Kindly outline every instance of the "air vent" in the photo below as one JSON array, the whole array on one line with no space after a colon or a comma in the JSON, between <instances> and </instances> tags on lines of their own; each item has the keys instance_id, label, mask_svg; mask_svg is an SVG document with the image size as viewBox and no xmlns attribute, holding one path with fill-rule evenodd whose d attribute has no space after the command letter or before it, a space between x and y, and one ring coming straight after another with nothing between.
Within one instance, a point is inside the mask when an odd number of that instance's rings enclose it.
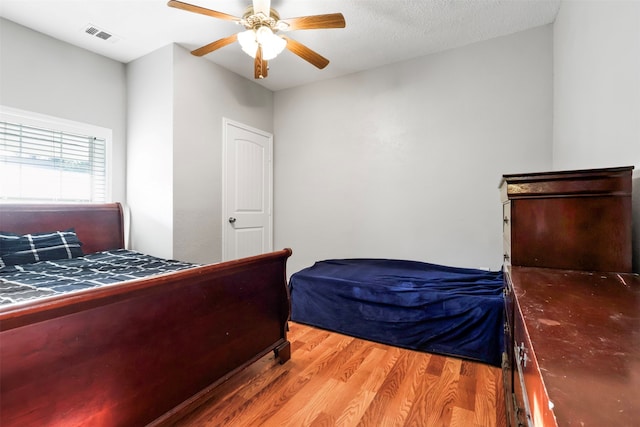
<instances>
[{"instance_id":1,"label":"air vent","mask_svg":"<svg viewBox=\"0 0 640 427\"><path fill-rule=\"evenodd\" d=\"M104 40L106 40L112 37L112 35L103 31L98 32L95 36Z\"/></svg>"},{"instance_id":2,"label":"air vent","mask_svg":"<svg viewBox=\"0 0 640 427\"><path fill-rule=\"evenodd\" d=\"M89 24L82 30L87 34L103 40L108 40L115 43L116 39L113 34L102 29L92 24Z\"/></svg>"}]
</instances>

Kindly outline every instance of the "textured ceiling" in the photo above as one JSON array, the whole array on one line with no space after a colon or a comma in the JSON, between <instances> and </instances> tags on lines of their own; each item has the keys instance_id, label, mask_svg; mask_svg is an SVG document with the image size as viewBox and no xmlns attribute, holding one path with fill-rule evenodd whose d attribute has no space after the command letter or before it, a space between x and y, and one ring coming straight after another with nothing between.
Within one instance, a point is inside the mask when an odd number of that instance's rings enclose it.
<instances>
[{"instance_id":1,"label":"textured ceiling","mask_svg":"<svg viewBox=\"0 0 640 427\"><path fill-rule=\"evenodd\" d=\"M324 70L319 70L287 50L270 62L269 78L257 82L274 91L381 66L499 36L513 33L554 22L561 0L272 0L272 5L283 18L338 12L343 13L347 24L345 29L291 31L286 35L304 44L332 61ZM40 32L124 63L130 62L172 42L191 50L244 29L233 23L168 7L165 0L0 0L0 16ZM202 57L253 81L253 60L241 51L235 43ZM189 3L240 17L251 0L183 0ZM84 33L88 24L115 36L106 41Z\"/></svg>"}]
</instances>

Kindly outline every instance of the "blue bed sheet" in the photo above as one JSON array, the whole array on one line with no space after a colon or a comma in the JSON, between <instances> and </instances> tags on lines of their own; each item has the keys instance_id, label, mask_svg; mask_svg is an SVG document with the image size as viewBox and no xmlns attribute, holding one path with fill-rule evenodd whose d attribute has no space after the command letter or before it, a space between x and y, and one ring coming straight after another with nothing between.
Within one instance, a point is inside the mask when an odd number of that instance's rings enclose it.
<instances>
[{"instance_id":1,"label":"blue bed sheet","mask_svg":"<svg viewBox=\"0 0 640 427\"><path fill-rule=\"evenodd\" d=\"M504 320L503 283L502 272L452 267L413 261L381 259L343 259L321 261L292 275L289 283L292 307L291 320L365 339L416 350L466 358L497 366L500 364L504 338L503 325Z\"/></svg>"}]
</instances>

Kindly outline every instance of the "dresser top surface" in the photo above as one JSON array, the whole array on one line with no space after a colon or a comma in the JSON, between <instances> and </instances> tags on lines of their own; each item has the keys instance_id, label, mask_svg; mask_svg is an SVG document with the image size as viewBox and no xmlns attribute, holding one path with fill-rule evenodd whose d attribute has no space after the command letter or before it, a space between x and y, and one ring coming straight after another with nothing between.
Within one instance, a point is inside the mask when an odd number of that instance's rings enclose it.
<instances>
[{"instance_id":1,"label":"dresser top surface","mask_svg":"<svg viewBox=\"0 0 640 427\"><path fill-rule=\"evenodd\" d=\"M620 167L590 169L564 170L551 171L535 172L509 174L502 175L501 184L506 181L507 182L511 182L537 180L546 180L569 179L580 178L592 176L606 176L630 173L634 170L634 166L622 166Z\"/></svg>"},{"instance_id":2,"label":"dresser top surface","mask_svg":"<svg viewBox=\"0 0 640 427\"><path fill-rule=\"evenodd\" d=\"M640 418L640 275L586 272L526 267L511 267L510 272L518 309L522 313L548 395L560 425L606 425L622 425Z\"/></svg>"},{"instance_id":3,"label":"dresser top surface","mask_svg":"<svg viewBox=\"0 0 640 427\"><path fill-rule=\"evenodd\" d=\"M571 197L620 196L630 196L632 189L632 178L633 166L612 168L581 170L576 170L514 174L503 175L499 186L503 203L509 200L526 198Z\"/></svg>"}]
</instances>

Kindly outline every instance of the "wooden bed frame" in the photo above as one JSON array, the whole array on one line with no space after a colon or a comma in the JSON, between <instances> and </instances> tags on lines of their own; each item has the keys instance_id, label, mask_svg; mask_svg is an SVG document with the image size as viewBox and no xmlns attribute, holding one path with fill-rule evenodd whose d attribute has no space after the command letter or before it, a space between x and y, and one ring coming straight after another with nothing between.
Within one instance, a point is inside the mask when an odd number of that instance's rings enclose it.
<instances>
[{"instance_id":1,"label":"wooden bed frame","mask_svg":"<svg viewBox=\"0 0 640 427\"><path fill-rule=\"evenodd\" d=\"M290 345L286 337L290 306L286 282L286 261L292 252L286 249L281 251L75 293L6 307L0 307L0 423L3 427L36 425L59 426L83 425L100 426L124 426L165 425L175 421L208 398L215 387L231 376L272 351L283 364L290 356ZM95 205L46 205L0 204L0 230L24 234L75 228L85 253L123 247L123 223L120 203Z\"/></svg>"}]
</instances>

